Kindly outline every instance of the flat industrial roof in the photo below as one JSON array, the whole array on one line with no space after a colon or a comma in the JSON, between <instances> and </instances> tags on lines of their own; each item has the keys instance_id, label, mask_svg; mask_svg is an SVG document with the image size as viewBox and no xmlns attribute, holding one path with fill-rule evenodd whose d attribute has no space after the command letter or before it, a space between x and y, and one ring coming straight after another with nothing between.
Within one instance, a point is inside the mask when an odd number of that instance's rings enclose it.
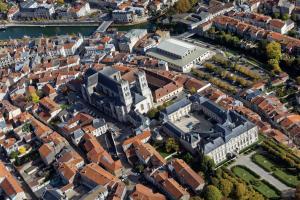
<instances>
[{"instance_id":1,"label":"flat industrial roof","mask_svg":"<svg viewBox=\"0 0 300 200\"><path fill-rule=\"evenodd\" d=\"M151 57L153 57L157 59L165 61L172 64L173 65L178 67L182 67L188 64L194 60L198 58L210 50L203 48L197 46L195 50L190 54L181 59L178 58L173 56L163 54L156 48L149 49L146 54Z\"/></svg>"},{"instance_id":2,"label":"flat industrial roof","mask_svg":"<svg viewBox=\"0 0 300 200\"><path fill-rule=\"evenodd\" d=\"M189 51L193 50L198 47L194 45L177 39L171 38L170 38L161 42L157 47L157 48L167 52L169 52L176 55L180 56L184 56Z\"/></svg>"}]
</instances>

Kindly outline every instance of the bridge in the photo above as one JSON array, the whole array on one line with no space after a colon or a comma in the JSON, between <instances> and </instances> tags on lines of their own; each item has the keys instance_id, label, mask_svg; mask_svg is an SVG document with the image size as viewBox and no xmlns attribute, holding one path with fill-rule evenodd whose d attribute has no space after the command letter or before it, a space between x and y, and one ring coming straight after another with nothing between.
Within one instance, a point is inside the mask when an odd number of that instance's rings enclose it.
<instances>
[{"instance_id":1,"label":"bridge","mask_svg":"<svg viewBox=\"0 0 300 200\"><path fill-rule=\"evenodd\" d=\"M95 32L104 33L107 29L112 23L114 21L103 21L99 27L97 28Z\"/></svg>"},{"instance_id":2,"label":"bridge","mask_svg":"<svg viewBox=\"0 0 300 200\"><path fill-rule=\"evenodd\" d=\"M179 35L175 36L175 38L180 39L185 39L193 36L194 35L196 34L193 32L185 32Z\"/></svg>"}]
</instances>

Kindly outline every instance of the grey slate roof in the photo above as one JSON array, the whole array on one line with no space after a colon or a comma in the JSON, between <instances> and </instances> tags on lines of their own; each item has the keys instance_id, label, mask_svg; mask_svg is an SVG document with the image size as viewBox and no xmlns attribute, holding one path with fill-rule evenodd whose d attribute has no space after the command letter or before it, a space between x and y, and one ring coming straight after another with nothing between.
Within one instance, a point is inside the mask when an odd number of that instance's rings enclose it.
<instances>
[{"instance_id":1,"label":"grey slate roof","mask_svg":"<svg viewBox=\"0 0 300 200\"><path fill-rule=\"evenodd\" d=\"M193 102L197 102L201 104L212 112L219 116L223 122L214 124L211 130L202 131L199 127L196 129L186 134L175 125L169 121L164 124L164 128L171 132L176 136L190 143L198 139L196 136L199 135L200 141L198 145L203 151L206 154L212 151L218 147L226 143L231 139L236 137L255 127L255 124L248 120L244 117L236 112L232 110L225 110L213 102L202 96L198 94L191 96L190 100ZM169 110L164 110L165 113L170 113L174 112L180 108L181 103L177 104L179 105L173 104L174 106L171 105Z\"/></svg>"},{"instance_id":2,"label":"grey slate roof","mask_svg":"<svg viewBox=\"0 0 300 200\"><path fill-rule=\"evenodd\" d=\"M99 119L95 119L93 120L93 124L94 128L98 128L103 126L107 124L106 123L105 119L101 118L97 118Z\"/></svg>"},{"instance_id":3,"label":"grey slate roof","mask_svg":"<svg viewBox=\"0 0 300 200\"><path fill-rule=\"evenodd\" d=\"M80 138L84 135L84 131L83 133L82 129L78 129L74 131L72 135L72 137L75 139Z\"/></svg>"},{"instance_id":4,"label":"grey slate roof","mask_svg":"<svg viewBox=\"0 0 300 200\"><path fill-rule=\"evenodd\" d=\"M133 93L133 99L134 105L135 105L141 102L147 98L137 93Z\"/></svg>"},{"instance_id":5,"label":"grey slate roof","mask_svg":"<svg viewBox=\"0 0 300 200\"><path fill-rule=\"evenodd\" d=\"M167 114L165 115L169 115L177 111L181 108L187 106L191 104L191 101L187 98L183 98L178 101L167 107L163 110L160 112Z\"/></svg>"},{"instance_id":6,"label":"grey slate roof","mask_svg":"<svg viewBox=\"0 0 300 200\"><path fill-rule=\"evenodd\" d=\"M184 132L172 123L170 122L166 122L163 126L175 135L176 137L181 138L181 136L185 134Z\"/></svg>"}]
</instances>

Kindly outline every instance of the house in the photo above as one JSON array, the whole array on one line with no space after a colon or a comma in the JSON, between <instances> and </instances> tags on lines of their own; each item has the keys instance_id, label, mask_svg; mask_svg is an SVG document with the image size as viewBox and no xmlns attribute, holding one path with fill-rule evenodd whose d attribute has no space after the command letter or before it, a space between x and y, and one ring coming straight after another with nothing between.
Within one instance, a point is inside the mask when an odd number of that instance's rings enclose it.
<instances>
[{"instance_id":1,"label":"house","mask_svg":"<svg viewBox=\"0 0 300 200\"><path fill-rule=\"evenodd\" d=\"M29 1L25 1L20 3L20 5L19 16L23 18L41 18L50 19L53 15L55 12L54 5L52 4L46 4L48 3L40 4L35 1L31 0Z\"/></svg>"},{"instance_id":2,"label":"house","mask_svg":"<svg viewBox=\"0 0 300 200\"><path fill-rule=\"evenodd\" d=\"M164 73L168 71L158 71L148 70L149 69L145 70L147 82L148 82L150 90L151 90L153 98L156 103L164 102L169 100L173 98L181 92L183 91L183 85L173 80Z\"/></svg>"},{"instance_id":3,"label":"house","mask_svg":"<svg viewBox=\"0 0 300 200\"><path fill-rule=\"evenodd\" d=\"M8 155L9 155L13 152L19 151L18 150L19 147L17 142L15 138L6 138L8 139L4 139L3 141L0 141L0 144L2 148L6 153Z\"/></svg>"},{"instance_id":4,"label":"house","mask_svg":"<svg viewBox=\"0 0 300 200\"><path fill-rule=\"evenodd\" d=\"M135 141L139 141L143 143L144 143L148 142L151 137L151 132L149 131L144 131L144 132L128 139L123 142L122 147L125 153L131 146L132 148L132 146Z\"/></svg>"},{"instance_id":5,"label":"house","mask_svg":"<svg viewBox=\"0 0 300 200\"><path fill-rule=\"evenodd\" d=\"M3 198L8 198L14 200L23 200L27 199L27 197L20 184L6 168L4 164L5 163L0 162L0 186L1 190L0 194L3 195Z\"/></svg>"},{"instance_id":6,"label":"house","mask_svg":"<svg viewBox=\"0 0 300 200\"><path fill-rule=\"evenodd\" d=\"M169 168L175 173L179 180L182 185L188 185L194 192L198 192L204 188L205 182L203 178L192 169L188 165L184 160L175 158L177 159L173 159L169 165Z\"/></svg>"},{"instance_id":7,"label":"house","mask_svg":"<svg viewBox=\"0 0 300 200\"><path fill-rule=\"evenodd\" d=\"M96 186L101 185L105 187L116 184L120 180L108 172L106 171L95 163L91 163L87 165L83 167L84 168L80 171L80 175L82 184L91 189L95 188Z\"/></svg>"},{"instance_id":8,"label":"house","mask_svg":"<svg viewBox=\"0 0 300 200\"><path fill-rule=\"evenodd\" d=\"M99 185L97 186L91 190L86 194L82 196L79 200L106 200L108 196L108 190L104 187L105 186Z\"/></svg>"},{"instance_id":9,"label":"house","mask_svg":"<svg viewBox=\"0 0 300 200\"><path fill-rule=\"evenodd\" d=\"M55 159L55 157L56 153L54 148L52 144L48 143L44 144L38 149L40 150L38 150L41 157L41 158L45 164L50 165Z\"/></svg>"},{"instance_id":10,"label":"house","mask_svg":"<svg viewBox=\"0 0 300 200\"><path fill-rule=\"evenodd\" d=\"M48 83L49 84L45 84L42 89L42 91L45 96L49 96L50 99L54 100L54 99L57 95L56 90Z\"/></svg>"},{"instance_id":11,"label":"house","mask_svg":"<svg viewBox=\"0 0 300 200\"><path fill-rule=\"evenodd\" d=\"M118 42L119 48L121 52L132 52L133 48L139 40L140 40L147 35L147 29L132 29L120 38Z\"/></svg>"},{"instance_id":12,"label":"house","mask_svg":"<svg viewBox=\"0 0 300 200\"><path fill-rule=\"evenodd\" d=\"M2 100L0 104L0 109L3 114L4 118L8 120L11 120L21 114L21 109L17 107L16 107L10 103L10 102L6 100Z\"/></svg>"},{"instance_id":13,"label":"house","mask_svg":"<svg viewBox=\"0 0 300 200\"><path fill-rule=\"evenodd\" d=\"M8 10L7 14L7 18L9 21L13 20L13 18L17 15L19 11L19 7L17 6L13 6Z\"/></svg>"},{"instance_id":14,"label":"house","mask_svg":"<svg viewBox=\"0 0 300 200\"><path fill-rule=\"evenodd\" d=\"M164 194L170 199L173 200L188 200L190 197L190 195L185 188L182 187L177 181L172 178L170 178L168 173L165 171L161 170L157 170L149 175L147 173L146 178L146 179L159 188L162 192Z\"/></svg>"},{"instance_id":15,"label":"house","mask_svg":"<svg viewBox=\"0 0 300 200\"><path fill-rule=\"evenodd\" d=\"M42 142L44 143L38 150L41 157L45 164L49 165L50 164L54 161L57 154L61 152L61 150L69 145L65 138L64 138L56 132L52 132L52 133L42 138Z\"/></svg>"},{"instance_id":16,"label":"house","mask_svg":"<svg viewBox=\"0 0 300 200\"><path fill-rule=\"evenodd\" d=\"M0 115L0 132L5 133L10 129L8 127L6 121L4 117Z\"/></svg>"},{"instance_id":17,"label":"house","mask_svg":"<svg viewBox=\"0 0 300 200\"><path fill-rule=\"evenodd\" d=\"M184 83L184 87L191 92L194 90L195 90L195 92L199 93L199 92L203 91L211 86L211 83L206 83L202 81L198 80L194 78L190 78Z\"/></svg>"},{"instance_id":18,"label":"house","mask_svg":"<svg viewBox=\"0 0 300 200\"><path fill-rule=\"evenodd\" d=\"M105 120L106 119L101 118L99 119L93 119L93 120L92 124L88 125L83 127L82 130L86 133L90 133L94 135L96 137L97 137L107 132L108 128L108 126Z\"/></svg>"},{"instance_id":19,"label":"house","mask_svg":"<svg viewBox=\"0 0 300 200\"><path fill-rule=\"evenodd\" d=\"M153 199L158 200L166 200L166 197L163 195L159 193L155 193L149 188L141 184L137 184L133 193L129 195L129 200L149 200Z\"/></svg>"},{"instance_id":20,"label":"house","mask_svg":"<svg viewBox=\"0 0 300 200\"><path fill-rule=\"evenodd\" d=\"M295 7L295 4L287 0L279 0L278 4L273 7L273 12L275 12L279 11L282 16L288 14L286 15L291 15L291 14Z\"/></svg>"},{"instance_id":21,"label":"house","mask_svg":"<svg viewBox=\"0 0 300 200\"><path fill-rule=\"evenodd\" d=\"M83 144L84 148L87 153L87 157L91 162L99 164L112 174L113 174L118 177L122 175L122 169L123 167L120 160L116 161L112 159L111 155L106 151L92 134L88 133L86 133L83 138L84 142Z\"/></svg>"},{"instance_id":22,"label":"house","mask_svg":"<svg viewBox=\"0 0 300 200\"><path fill-rule=\"evenodd\" d=\"M113 10L112 14L112 18L115 23L133 23L137 21L139 17L140 18L141 18L145 16L145 9L141 7L137 7L129 6L125 9L117 9Z\"/></svg>"},{"instance_id":23,"label":"house","mask_svg":"<svg viewBox=\"0 0 300 200\"><path fill-rule=\"evenodd\" d=\"M279 19L274 19L270 20L268 25L268 29L282 34L285 34L294 28L294 22L290 20L284 21L283 21Z\"/></svg>"},{"instance_id":24,"label":"house","mask_svg":"<svg viewBox=\"0 0 300 200\"><path fill-rule=\"evenodd\" d=\"M60 153L58 156L57 164L58 166L57 170L64 183L67 184L73 183L75 177L77 173L78 169L82 168L84 164L85 164L83 159L78 153L73 150L67 149Z\"/></svg>"},{"instance_id":25,"label":"house","mask_svg":"<svg viewBox=\"0 0 300 200\"><path fill-rule=\"evenodd\" d=\"M104 119L95 119L91 116L87 114L83 113L79 113L74 116L74 117L70 119L65 123L62 124L62 130L65 136L71 138L74 144L78 145L81 140L81 139L85 133L90 133L95 136L97 137L107 132L108 128L108 126Z\"/></svg>"},{"instance_id":26,"label":"house","mask_svg":"<svg viewBox=\"0 0 300 200\"><path fill-rule=\"evenodd\" d=\"M31 124L33 128L33 131L36 136L39 140L43 140L41 139L47 136L53 132L49 127L45 125L41 122L37 120L32 116Z\"/></svg>"},{"instance_id":27,"label":"house","mask_svg":"<svg viewBox=\"0 0 300 200\"><path fill-rule=\"evenodd\" d=\"M158 167L162 166L166 164L166 160L161 156L159 152L156 151L154 147L147 143L143 143L137 140L133 143L133 147L136 155L141 163L147 165L148 167L150 163L152 167Z\"/></svg>"},{"instance_id":28,"label":"house","mask_svg":"<svg viewBox=\"0 0 300 200\"><path fill-rule=\"evenodd\" d=\"M62 109L61 108L58 104L48 97L43 97L39 102L39 107L37 112L40 118L46 122L50 122Z\"/></svg>"},{"instance_id":29,"label":"house","mask_svg":"<svg viewBox=\"0 0 300 200\"><path fill-rule=\"evenodd\" d=\"M81 3L77 3L72 7L70 8L68 12L72 14L75 18L79 18L90 14L91 12L89 2L79 2Z\"/></svg>"}]
</instances>

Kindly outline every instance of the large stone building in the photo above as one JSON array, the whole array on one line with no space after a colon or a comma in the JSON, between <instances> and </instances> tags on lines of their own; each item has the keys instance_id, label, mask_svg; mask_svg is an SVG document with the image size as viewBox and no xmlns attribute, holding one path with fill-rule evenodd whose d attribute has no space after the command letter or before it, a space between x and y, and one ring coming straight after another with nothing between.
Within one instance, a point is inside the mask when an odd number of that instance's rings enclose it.
<instances>
[{"instance_id":1,"label":"large stone building","mask_svg":"<svg viewBox=\"0 0 300 200\"><path fill-rule=\"evenodd\" d=\"M85 75L85 82L82 87L82 93L84 97L88 102L104 112L122 122L128 121L128 113L133 110L141 114L147 113L153 106L153 98L147 82L145 72L143 71L138 71L136 74L136 78L135 83L131 84L127 81L122 79L120 71L116 70L111 67L105 67L104 69L98 72L92 69L88 70Z\"/></svg>"},{"instance_id":2,"label":"large stone building","mask_svg":"<svg viewBox=\"0 0 300 200\"><path fill-rule=\"evenodd\" d=\"M190 71L196 63L201 62L205 60L210 58L213 54L214 53L206 49L177 39L171 38L163 41L156 47L149 50L146 54L151 57L153 57L159 60L162 60L168 63L169 67L173 68L175 70L180 71L185 73L190 72Z\"/></svg>"},{"instance_id":3,"label":"large stone building","mask_svg":"<svg viewBox=\"0 0 300 200\"><path fill-rule=\"evenodd\" d=\"M20 4L20 9L19 16L23 18L44 18L48 19L52 17L52 16L55 12L54 7L52 4L39 4L35 1L31 0L27 1L25 1Z\"/></svg>"},{"instance_id":4,"label":"large stone building","mask_svg":"<svg viewBox=\"0 0 300 200\"><path fill-rule=\"evenodd\" d=\"M258 141L258 130L257 126L235 111L229 110L225 110L213 102L206 98L197 94L190 97L190 99L183 99L165 109L161 115L165 120L162 130L166 133L178 139L187 150L194 154L200 152L211 157L216 164L220 163L230 157L237 155L241 150Z\"/></svg>"}]
</instances>

